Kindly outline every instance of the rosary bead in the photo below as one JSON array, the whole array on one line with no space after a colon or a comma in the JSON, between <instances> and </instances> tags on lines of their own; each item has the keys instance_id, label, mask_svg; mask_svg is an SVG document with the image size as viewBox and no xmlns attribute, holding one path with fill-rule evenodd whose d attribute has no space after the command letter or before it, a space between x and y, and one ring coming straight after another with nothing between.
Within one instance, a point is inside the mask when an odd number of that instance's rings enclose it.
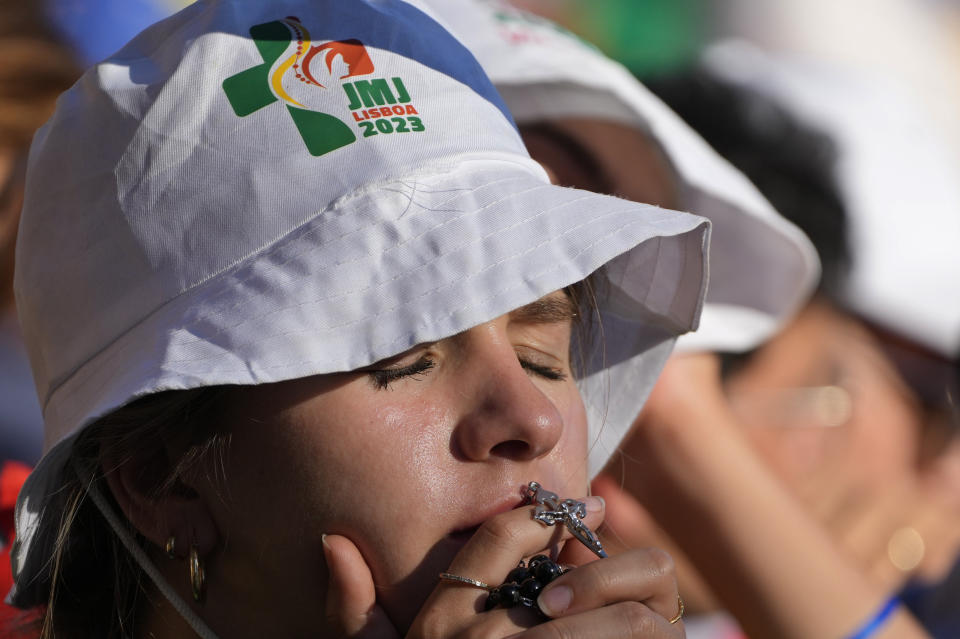
<instances>
[{"instance_id":1,"label":"rosary bead","mask_svg":"<svg viewBox=\"0 0 960 639\"><path fill-rule=\"evenodd\" d=\"M498 588L501 595L501 603L507 607L512 607L517 605L520 600L520 588L514 584L504 584Z\"/></svg>"},{"instance_id":2,"label":"rosary bead","mask_svg":"<svg viewBox=\"0 0 960 639\"><path fill-rule=\"evenodd\" d=\"M552 561L546 561L538 565L535 570L535 575L538 580L545 585L557 578L561 573L561 569L559 565Z\"/></svg>"},{"instance_id":3,"label":"rosary bead","mask_svg":"<svg viewBox=\"0 0 960 639\"><path fill-rule=\"evenodd\" d=\"M543 584L531 576L520 585L520 592L522 596L534 601L536 600L540 592L543 588Z\"/></svg>"},{"instance_id":4,"label":"rosary bead","mask_svg":"<svg viewBox=\"0 0 960 639\"><path fill-rule=\"evenodd\" d=\"M531 576L531 572L525 566L521 565L511 571L506 578L505 583L511 583L520 584L526 579Z\"/></svg>"},{"instance_id":5,"label":"rosary bead","mask_svg":"<svg viewBox=\"0 0 960 639\"><path fill-rule=\"evenodd\" d=\"M488 611L499 605L502 601L502 595L499 588L496 588L491 591L490 592L484 605L484 609Z\"/></svg>"}]
</instances>

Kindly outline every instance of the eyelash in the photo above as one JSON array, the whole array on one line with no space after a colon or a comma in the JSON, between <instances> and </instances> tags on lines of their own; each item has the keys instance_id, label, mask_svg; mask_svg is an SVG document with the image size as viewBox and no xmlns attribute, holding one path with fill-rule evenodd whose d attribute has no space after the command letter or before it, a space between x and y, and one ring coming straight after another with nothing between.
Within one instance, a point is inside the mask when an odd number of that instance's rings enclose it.
<instances>
[{"instance_id":1,"label":"eyelash","mask_svg":"<svg viewBox=\"0 0 960 639\"><path fill-rule=\"evenodd\" d=\"M423 357L410 365L398 368L392 368L370 371L369 374L375 386L378 390L383 390L388 389L391 383L397 380L407 377L411 377L422 374L435 367L435 361L427 357Z\"/></svg>"},{"instance_id":2,"label":"eyelash","mask_svg":"<svg viewBox=\"0 0 960 639\"><path fill-rule=\"evenodd\" d=\"M400 379L420 375L435 367L435 362L428 357L424 357L409 366L370 371L369 374L374 385L378 390L385 390L389 388L391 383ZM551 381L562 381L567 379L567 375L562 370L537 364L520 358L521 367L527 371Z\"/></svg>"},{"instance_id":3,"label":"eyelash","mask_svg":"<svg viewBox=\"0 0 960 639\"><path fill-rule=\"evenodd\" d=\"M568 376L560 369L536 364L527 360L519 359L522 368L550 381L564 381Z\"/></svg>"}]
</instances>

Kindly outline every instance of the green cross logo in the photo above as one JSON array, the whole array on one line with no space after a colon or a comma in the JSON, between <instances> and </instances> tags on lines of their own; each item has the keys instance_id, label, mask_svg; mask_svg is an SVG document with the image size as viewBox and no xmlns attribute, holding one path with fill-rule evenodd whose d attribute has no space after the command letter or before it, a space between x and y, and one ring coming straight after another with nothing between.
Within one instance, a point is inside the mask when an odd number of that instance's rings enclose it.
<instances>
[{"instance_id":1,"label":"green cross logo","mask_svg":"<svg viewBox=\"0 0 960 639\"><path fill-rule=\"evenodd\" d=\"M281 21L275 21L254 26L250 29L250 33L264 62L223 80L222 87L237 117L245 117L282 99L310 154L314 156L320 156L352 143L357 139L352 129L345 123L332 115L308 109L286 93L281 83L284 73L292 68L298 78L323 90L323 86L316 81L304 79L298 69L310 46L309 33L294 17ZM289 55L271 75L271 71L279 59L289 51ZM294 33L298 38L295 47L293 39Z\"/></svg>"}]
</instances>

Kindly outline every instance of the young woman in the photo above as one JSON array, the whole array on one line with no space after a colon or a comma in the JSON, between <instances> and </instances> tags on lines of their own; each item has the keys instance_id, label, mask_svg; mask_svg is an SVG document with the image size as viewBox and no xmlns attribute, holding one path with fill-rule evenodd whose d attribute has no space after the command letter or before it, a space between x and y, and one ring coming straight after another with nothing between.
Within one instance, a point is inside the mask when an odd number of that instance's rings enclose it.
<instances>
[{"instance_id":1,"label":"young woman","mask_svg":"<svg viewBox=\"0 0 960 639\"><path fill-rule=\"evenodd\" d=\"M542 169L528 158L511 119L471 54L414 2L282 2L202 1L144 32L67 92L32 150L17 264L18 303L46 420L46 453L19 496L12 600L21 607L45 606L44 636L160 637L507 636L682 637L682 609L668 556L653 549L582 565L590 532L603 521L603 500L586 497L588 480L607 460L641 405L677 334L695 326L702 302L708 225L702 218L549 185ZM575 566L517 607L486 606L490 588L508 583L519 562L539 553ZM571 502L546 501L548 526L523 491L533 480Z\"/></svg>"}]
</instances>

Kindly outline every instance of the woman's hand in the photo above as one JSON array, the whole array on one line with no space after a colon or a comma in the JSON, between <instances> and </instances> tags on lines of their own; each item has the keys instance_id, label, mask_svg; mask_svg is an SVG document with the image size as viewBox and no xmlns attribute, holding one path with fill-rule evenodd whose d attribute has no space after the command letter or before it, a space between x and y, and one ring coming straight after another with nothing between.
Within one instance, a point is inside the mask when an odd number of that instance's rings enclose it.
<instances>
[{"instance_id":1,"label":"woman's hand","mask_svg":"<svg viewBox=\"0 0 960 639\"><path fill-rule=\"evenodd\" d=\"M324 552L328 571L328 582L325 615L330 629L338 636L354 639L399 639L399 634L393 626L384 611L376 602L375 588L371 571L356 546L348 538L338 535L325 535L323 539Z\"/></svg>"},{"instance_id":2,"label":"woman's hand","mask_svg":"<svg viewBox=\"0 0 960 639\"><path fill-rule=\"evenodd\" d=\"M586 563L551 582L540 595L539 606L552 618L546 622L535 611L525 608L482 610L488 592L468 585L440 580L413 623L407 637L423 639L486 637L521 637L525 639L569 637L612 638L643 637L684 638L683 622L668 623L678 613L678 595L672 560L664 551L645 549ZM486 522L456 556L447 571L498 586L520 560L573 539L564 526L546 527L532 520L530 507L504 513ZM325 541L330 577L330 592L328 596L328 619L348 637L398 637L382 610L376 604L372 576L357 550L346 538L330 535ZM585 522L593 530L603 521L603 500L586 497L588 512ZM561 557L578 555L578 541L572 541Z\"/></svg>"}]
</instances>

